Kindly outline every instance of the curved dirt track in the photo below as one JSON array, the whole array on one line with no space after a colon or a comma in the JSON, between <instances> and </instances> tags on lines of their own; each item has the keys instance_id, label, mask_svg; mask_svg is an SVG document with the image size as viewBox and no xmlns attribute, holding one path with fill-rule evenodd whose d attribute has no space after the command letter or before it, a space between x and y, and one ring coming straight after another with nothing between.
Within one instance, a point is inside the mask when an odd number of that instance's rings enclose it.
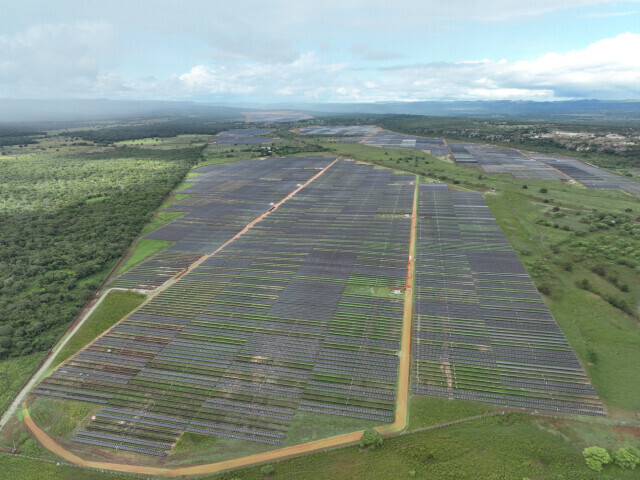
<instances>
[{"instance_id":1,"label":"curved dirt track","mask_svg":"<svg viewBox=\"0 0 640 480\"><path fill-rule=\"evenodd\" d=\"M84 467L128 473L166 477L173 478L216 473L231 469L277 460L355 443L361 439L363 430L269 451L214 463L183 467L168 467L164 468L85 460L62 447L36 424L30 416L27 406L23 403L23 421L30 431L46 449L68 462ZM400 356L399 363L396 415L393 423L375 428L382 434L387 435L400 432L405 428L407 421L407 413L412 325L414 274L419 183L416 177L414 195L414 201L411 222L409 253L407 269ZM286 198L294 195L299 189Z\"/></svg>"}]
</instances>

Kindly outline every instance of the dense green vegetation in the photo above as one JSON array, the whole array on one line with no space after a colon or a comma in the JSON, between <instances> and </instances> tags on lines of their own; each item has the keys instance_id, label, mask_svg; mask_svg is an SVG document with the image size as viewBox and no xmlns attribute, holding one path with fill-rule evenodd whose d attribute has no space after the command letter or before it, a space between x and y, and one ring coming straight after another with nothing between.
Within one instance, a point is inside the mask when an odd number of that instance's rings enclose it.
<instances>
[{"instance_id":1,"label":"dense green vegetation","mask_svg":"<svg viewBox=\"0 0 640 480\"><path fill-rule=\"evenodd\" d=\"M0 157L0 309L0 358L22 356L48 349L70 321L75 317L134 239L169 193L201 157L201 148L159 151L128 148L114 148L92 152L50 152ZM86 202L97 197L102 201Z\"/></svg>"},{"instance_id":2,"label":"dense green vegetation","mask_svg":"<svg viewBox=\"0 0 640 480\"><path fill-rule=\"evenodd\" d=\"M363 433L359 445L362 448L368 448L373 449L381 447L383 443L383 440L381 435L377 430L373 429L366 429Z\"/></svg>"},{"instance_id":3,"label":"dense green vegetation","mask_svg":"<svg viewBox=\"0 0 640 480\"><path fill-rule=\"evenodd\" d=\"M246 125L242 122L227 120L204 121L200 119L172 119L166 121L152 122L135 125L125 125L96 129L74 131L73 135L88 141L103 144L138 139L144 139L154 137L159 137L163 138L189 134L213 135L229 129L242 128ZM230 119L237 115L229 115Z\"/></svg>"},{"instance_id":4,"label":"dense green vegetation","mask_svg":"<svg viewBox=\"0 0 640 480\"><path fill-rule=\"evenodd\" d=\"M602 472L594 472L588 468L582 454L583 449L591 445L582 440L582 436L594 439L607 448L614 450L626 443L628 438L609 429L584 423L532 417L515 414L506 414L467 422L441 429L436 429L402 435L385 439L381 448L363 450L357 445L278 462L270 476L275 479L317 479L352 480L378 478L387 480L416 478L434 480L464 479L469 480L519 480L525 478L549 480L624 480L637 478L637 470L625 469L613 463L604 467ZM48 463L16 457L0 456L0 466L17 469L19 465L31 472L41 472L51 475ZM257 480L264 478L263 465L216 475L202 476L201 479L232 480ZM60 467L65 473L78 472L77 476L51 476L52 479L74 478L86 480L100 477L98 472ZM19 475L11 478L37 478ZM116 474L108 478L122 478Z\"/></svg>"},{"instance_id":5,"label":"dense green vegetation","mask_svg":"<svg viewBox=\"0 0 640 480\"><path fill-rule=\"evenodd\" d=\"M6 155L1 147L15 145L27 145L37 143L37 137L46 136L46 132L40 131L34 129L14 127L4 127L0 126L0 155Z\"/></svg>"}]
</instances>

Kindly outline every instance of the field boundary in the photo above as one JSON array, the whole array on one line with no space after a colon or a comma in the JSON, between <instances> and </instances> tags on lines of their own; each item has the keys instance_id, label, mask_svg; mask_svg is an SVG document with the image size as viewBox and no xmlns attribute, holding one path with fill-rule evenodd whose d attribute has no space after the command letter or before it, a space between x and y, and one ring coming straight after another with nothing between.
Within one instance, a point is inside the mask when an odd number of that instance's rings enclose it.
<instances>
[{"instance_id":1,"label":"field boundary","mask_svg":"<svg viewBox=\"0 0 640 480\"><path fill-rule=\"evenodd\" d=\"M98 300L81 318L62 340L54 347L50 351L38 368L32 374L13 400L10 405L6 408L0 420L0 431L10 419L25 397L33 387L55 359L62 349L84 324L86 321L102 302L112 291L130 291L129 289L114 287L108 289L100 296Z\"/></svg>"}]
</instances>

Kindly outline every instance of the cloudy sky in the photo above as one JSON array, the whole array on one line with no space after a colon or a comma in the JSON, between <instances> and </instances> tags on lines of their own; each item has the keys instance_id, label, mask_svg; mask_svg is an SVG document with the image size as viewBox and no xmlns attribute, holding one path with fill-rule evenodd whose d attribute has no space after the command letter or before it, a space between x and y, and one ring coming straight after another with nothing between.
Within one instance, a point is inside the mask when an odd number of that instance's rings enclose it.
<instances>
[{"instance_id":1,"label":"cloudy sky","mask_svg":"<svg viewBox=\"0 0 640 480\"><path fill-rule=\"evenodd\" d=\"M583 98L616 99L640 99L640 1L586 0L242 0L111 0L100 2L82 0L26 0L3 3L0 19L0 98L88 98L190 100L218 102L346 102L416 100L470 100L517 99L544 100Z\"/></svg>"}]
</instances>

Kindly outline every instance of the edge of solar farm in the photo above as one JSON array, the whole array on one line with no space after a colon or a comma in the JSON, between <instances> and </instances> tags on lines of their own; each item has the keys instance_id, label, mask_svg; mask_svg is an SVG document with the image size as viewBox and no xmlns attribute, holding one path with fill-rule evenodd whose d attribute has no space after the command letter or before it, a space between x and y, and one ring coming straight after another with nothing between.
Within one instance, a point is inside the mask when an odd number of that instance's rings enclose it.
<instances>
[{"instance_id":1,"label":"edge of solar farm","mask_svg":"<svg viewBox=\"0 0 640 480\"><path fill-rule=\"evenodd\" d=\"M418 226L418 256L416 266L415 316L413 342L412 393L501 404L508 406L575 414L605 416L604 408L577 358L491 212L482 194L475 192L449 191L445 184L422 184L420 196L420 220Z\"/></svg>"}]
</instances>

